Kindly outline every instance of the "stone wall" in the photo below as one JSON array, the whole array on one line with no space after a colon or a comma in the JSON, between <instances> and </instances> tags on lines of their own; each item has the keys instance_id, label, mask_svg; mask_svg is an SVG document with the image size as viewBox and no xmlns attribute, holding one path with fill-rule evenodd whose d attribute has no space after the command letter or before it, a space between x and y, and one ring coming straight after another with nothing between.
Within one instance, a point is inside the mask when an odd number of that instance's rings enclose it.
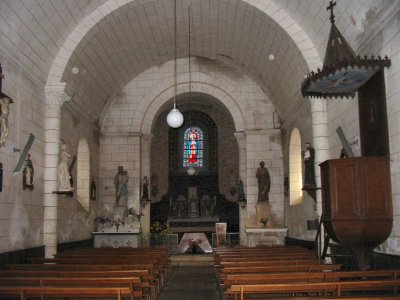
<instances>
[{"instance_id":1,"label":"stone wall","mask_svg":"<svg viewBox=\"0 0 400 300\"><path fill-rule=\"evenodd\" d=\"M0 55L0 60L3 67L3 73L5 77L2 82L2 91L13 99L14 103L10 105L10 111L8 119L10 130L4 147L0 147L0 161L3 165L3 189L0 195L0 252L4 252L40 246L43 244L43 197L44 137L44 112L42 84L26 74L30 74L25 68L2 51ZM21 153L12 151L14 147L23 150L31 133L36 137L29 152L34 168L34 190L22 190L22 170L17 173L12 173L19 159Z\"/></svg>"},{"instance_id":2,"label":"stone wall","mask_svg":"<svg viewBox=\"0 0 400 300\"><path fill-rule=\"evenodd\" d=\"M312 230L307 230L307 220L312 220L318 217L314 200L303 190L302 196L303 200L299 205L290 205L290 201L289 196L285 196L285 203L284 207L285 213L285 223L289 230L289 236L300 239L311 240L315 238L316 231ZM305 142L313 143L310 103L305 102L301 110L299 110L293 118L284 123L283 127L282 127L283 151L285 159L284 162L284 171L285 175L289 175L289 148L291 135L294 128L299 129L301 140L301 149L304 150ZM304 173L304 165L302 162L302 176ZM289 178L289 186L290 184L290 176Z\"/></svg>"},{"instance_id":3,"label":"stone wall","mask_svg":"<svg viewBox=\"0 0 400 300\"><path fill-rule=\"evenodd\" d=\"M86 240L91 238L91 233L95 228L94 224L98 203L97 201L90 201L88 211L77 201L77 188L81 186L81 182L77 180L77 172L79 157L79 142L82 137L88 141L90 161L90 179L94 179L99 187L99 141L98 132L94 125L89 123L75 111L70 108L68 102L62 107L61 122L61 140L67 145L72 156L76 156L78 158L72 171L73 185L74 193L73 197L62 195L58 195L57 222L57 239L58 243L62 243L72 241Z\"/></svg>"}]
</instances>

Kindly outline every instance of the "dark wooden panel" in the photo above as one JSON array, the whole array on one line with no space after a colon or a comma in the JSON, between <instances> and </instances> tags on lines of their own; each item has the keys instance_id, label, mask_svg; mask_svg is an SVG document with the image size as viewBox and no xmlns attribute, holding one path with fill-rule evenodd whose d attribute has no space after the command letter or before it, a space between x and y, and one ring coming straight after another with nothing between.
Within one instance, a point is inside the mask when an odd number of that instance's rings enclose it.
<instances>
[{"instance_id":1,"label":"dark wooden panel","mask_svg":"<svg viewBox=\"0 0 400 300\"><path fill-rule=\"evenodd\" d=\"M390 185L388 186L390 179L388 175L390 171L387 167L380 162L372 163L363 166L364 177L366 181L364 184L365 190L364 216L368 217L377 218L382 217L386 217L392 210L392 205Z\"/></svg>"},{"instance_id":2,"label":"dark wooden panel","mask_svg":"<svg viewBox=\"0 0 400 300\"><path fill-rule=\"evenodd\" d=\"M390 152L389 145L388 130L387 117L386 98L384 72L383 69L374 75L369 81L360 88L358 94L359 112L361 147L362 156L388 156Z\"/></svg>"},{"instance_id":3,"label":"dark wooden panel","mask_svg":"<svg viewBox=\"0 0 400 300\"><path fill-rule=\"evenodd\" d=\"M349 247L354 253L360 268L369 268L373 249L388 238L391 232L393 220L389 160L385 157L357 157L351 158L328 160L321 164L323 207L323 219L325 229L334 240Z\"/></svg>"},{"instance_id":4,"label":"dark wooden panel","mask_svg":"<svg viewBox=\"0 0 400 300\"><path fill-rule=\"evenodd\" d=\"M357 190L356 173L356 169L354 165L346 163L348 164L339 164L334 168L330 174L334 175L331 177L332 186L336 188L331 190L332 195L331 200L335 202L332 205L332 218L338 217L342 218L351 217L360 217L360 207L358 199Z\"/></svg>"},{"instance_id":5,"label":"dark wooden panel","mask_svg":"<svg viewBox=\"0 0 400 300\"><path fill-rule=\"evenodd\" d=\"M43 246L38 246L40 247L36 247L24 249L13 251L8 252L0 253L0 269L4 269L5 264L14 264L25 263L27 258L43 258L45 253L45 247Z\"/></svg>"}]
</instances>

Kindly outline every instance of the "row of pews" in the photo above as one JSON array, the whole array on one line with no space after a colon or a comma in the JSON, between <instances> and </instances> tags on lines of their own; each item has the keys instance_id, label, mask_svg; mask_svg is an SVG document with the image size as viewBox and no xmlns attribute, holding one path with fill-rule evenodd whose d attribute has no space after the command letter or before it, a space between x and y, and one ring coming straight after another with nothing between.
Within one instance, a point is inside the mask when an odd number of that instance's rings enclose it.
<instances>
[{"instance_id":1,"label":"row of pews","mask_svg":"<svg viewBox=\"0 0 400 300\"><path fill-rule=\"evenodd\" d=\"M245 247L233 248L214 248L214 261L218 276L226 299L244 300L249 299L284 299L288 298L309 299L351 299L355 300L368 299L400 299L397 290L400 286L399 270L341 271L341 265L335 264L329 264L317 259L313 251L301 247L291 246L261 246L252 248Z\"/></svg>"},{"instance_id":2,"label":"row of pews","mask_svg":"<svg viewBox=\"0 0 400 300\"><path fill-rule=\"evenodd\" d=\"M92 248L67 251L57 254L52 258L40 258L30 259L28 264L7 264L5 270L0 270L0 299L26 299L34 297L47 298L66 298L70 297L83 298L103 298L140 300L144 299L155 300L168 275L170 268L170 257L168 248Z\"/></svg>"}]
</instances>

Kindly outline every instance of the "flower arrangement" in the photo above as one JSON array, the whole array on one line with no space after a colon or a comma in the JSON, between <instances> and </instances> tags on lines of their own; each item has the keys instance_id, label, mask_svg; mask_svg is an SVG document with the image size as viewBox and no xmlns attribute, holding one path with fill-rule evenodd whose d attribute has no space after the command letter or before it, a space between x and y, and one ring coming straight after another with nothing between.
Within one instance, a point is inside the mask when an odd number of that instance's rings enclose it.
<instances>
[{"instance_id":1,"label":"flower arrangement","mask_svg":"<svg viewBox=\"0 0 400 300\"><path fill-rule=\"evenodd\" d=\"M128 215L131 215L137 218L138 221L140 221L142 216L143 216L143 213L141 212L137 213L135 209L132 207L128 209Z\"/></svg>"},{"instance_id":2,"label":"flower arrangement","mask_svg":"<svg viewBox=\"0 0 400 300\"><path fill-rule=\"evenodd\" d=\"M98 223L99 223L103 225L108 222L112 222L112 219L106 216L102 215L103 216L99 216L94 219L95 222Z\"/></svg>"},{"instance_id":3,"label":"flower arrangement","mask_svg":"<svg viewBox=\"0 0 400 300\"><path fill-rule=\"evenodd\" d=\"M120 218L119 217L117 218L112 220L112 222L111 222L114 227L115 224L116 228L117 233L120 225L125 225L124 221Z\"/></svg>"},{"instance_id":4,"label":"flower arrangement","mask_svg":"<svg viewBox=\"0 0 400 300\"><path fill-rule=\"evenodd\" d=\"M158 221L157 221L153 223L152 223L150 227L150 233L153 234L164 235L169 233L169 227L166 223L162 223Z\"/></svg>"}]
</instances>

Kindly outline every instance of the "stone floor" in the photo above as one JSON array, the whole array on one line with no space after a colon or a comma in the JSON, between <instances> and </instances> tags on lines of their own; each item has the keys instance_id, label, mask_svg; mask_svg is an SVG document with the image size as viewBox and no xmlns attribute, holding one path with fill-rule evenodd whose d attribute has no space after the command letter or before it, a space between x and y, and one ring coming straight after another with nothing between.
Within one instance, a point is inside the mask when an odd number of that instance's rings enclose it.
<instances>
[{"instance_id":1,"label":"stone floor","mask_svg":"<svg viewBox=\"0 0 400 300\"><path fill-rule=\"evenodd\" d=\"M166 283L158 296L157 300L222 300L223 298L219 290L215 270L213 266L181 266L177 267L173 267Z\"/></svg>"}]
</instances>

